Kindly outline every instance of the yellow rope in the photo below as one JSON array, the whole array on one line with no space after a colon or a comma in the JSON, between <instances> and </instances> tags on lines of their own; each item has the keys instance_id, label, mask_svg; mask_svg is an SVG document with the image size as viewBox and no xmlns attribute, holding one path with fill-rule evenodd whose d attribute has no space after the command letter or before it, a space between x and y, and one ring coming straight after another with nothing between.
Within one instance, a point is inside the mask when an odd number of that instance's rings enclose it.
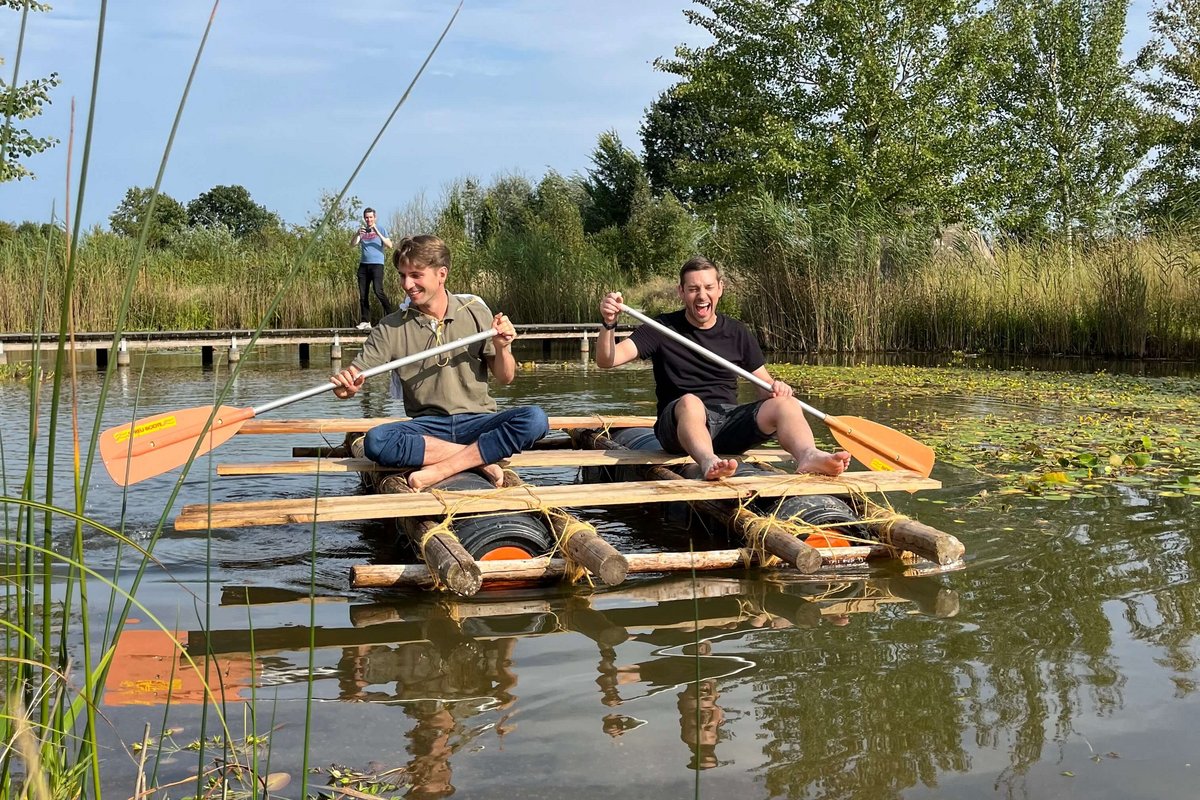
<instances>
[{"instance_id":1,"label":"yellow rope","mask_svg":"<svg viewBox=\"0 0 1200 800\"><path fill-rule=\"evenodd\" d=\"M590 573L584 565L571 558L566 549L566 545L573 535L583 532L595 532L594 526L578 519L560 509L547 507L543 511L556 537L556 542L551 552L551 557L556 552L560 552L564 561L565 575L568 582L575 584L586 578L589 585L594 588L595 584Z\"/></svg>"}]
</instances>

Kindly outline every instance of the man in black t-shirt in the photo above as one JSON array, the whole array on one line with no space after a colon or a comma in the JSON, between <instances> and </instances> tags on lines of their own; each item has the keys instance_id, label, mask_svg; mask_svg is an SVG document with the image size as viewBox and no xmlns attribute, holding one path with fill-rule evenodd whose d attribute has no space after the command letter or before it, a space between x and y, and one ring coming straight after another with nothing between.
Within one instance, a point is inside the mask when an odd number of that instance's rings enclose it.
<instances>
[{"instance_id":1,"label":"man in black t-shirt","mask_svg":"<svg viewBox=\"0 0 1200 800\"><path fill-rule=\"evenodd\" d=\"M658 405L655 433L665 451L688 454L696 461L705 480L715 480L735 474L737 461L719 458L715 453L741 453L774 437L794 457L797 472L839 475L847 468L850 457L847 452L828 453L817 449L801 405L793 400L791 386L770 376L758 343L743 323L715 312L725 284L717 267L703 257L695 257L682 266L678 292L684 308L655 318L658 322L771 384L771 392L759 389L757 402L738 405L736 375L700 357L647 324L640 327L628 338L617 344L614 333L622 299L621 292L610 292L601 302L602 329L598 338L596 360L601 369L618 366L637 358L652 359Z\"/></svg>"}]
</instances>

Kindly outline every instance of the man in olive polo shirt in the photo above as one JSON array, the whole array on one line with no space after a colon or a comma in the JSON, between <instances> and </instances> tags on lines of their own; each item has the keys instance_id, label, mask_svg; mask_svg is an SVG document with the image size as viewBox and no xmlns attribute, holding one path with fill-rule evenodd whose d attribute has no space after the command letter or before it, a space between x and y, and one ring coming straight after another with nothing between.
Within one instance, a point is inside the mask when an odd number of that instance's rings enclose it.
<instances>
[{"instance_id":1,"label":"man in olive polo shirt","mask_svg":"<svg viewBox=\"0 0 1200 800\"><path fill-rule=\"evenodd\" d=\"M517 407L498 412L486 385L490 371L502 386L513 382L516 366L510 347L517 333L505 314L493 315L476 296L451 294L444 288L450 265L449 248L437 236L423 235L400 240L392 255L410 304L386 316L369 334L361 352L350 365L331 377L338 398L352 397L362 386L361 371L492 328L496 337L400 368L393 373L401 386L405 409L412 420L376 426L367 433L363 447L368 458L386 466L417 467L406 479L414 489L422 490L458 472L479 467L495 485L502 485L503 475L496 462L529 447L548 432L547 415L537 406Z\"/></svg>"}]
</instances>

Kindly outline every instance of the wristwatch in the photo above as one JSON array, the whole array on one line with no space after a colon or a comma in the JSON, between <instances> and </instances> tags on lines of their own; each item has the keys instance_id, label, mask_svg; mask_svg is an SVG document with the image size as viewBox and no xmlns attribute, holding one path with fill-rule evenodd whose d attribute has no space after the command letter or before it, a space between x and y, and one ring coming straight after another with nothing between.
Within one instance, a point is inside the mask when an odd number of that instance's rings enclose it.
<instances>
[{"instance_id":1,"label":"wristwatch","mask_svg":"<svg viewBox=\"0 0 1200 800\"><path fill-rule=\"evenodd\" d=\"M601 327L605 330L614 330L618 327L618 323L615 321L611 324L601 321Z\"/></svg>"}]
</instances>

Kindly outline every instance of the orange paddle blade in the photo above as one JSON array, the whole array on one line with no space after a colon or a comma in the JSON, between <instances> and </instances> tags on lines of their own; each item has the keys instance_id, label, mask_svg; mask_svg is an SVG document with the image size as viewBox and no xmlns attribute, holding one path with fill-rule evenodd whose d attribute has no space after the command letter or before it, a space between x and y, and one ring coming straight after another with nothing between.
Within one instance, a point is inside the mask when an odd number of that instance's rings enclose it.
<instances>
[{"instance_id":1,"label":"orange paddle blade","mask_svg":"<svg viewBox=\"0 0 1200 800\"><path fill-rule=\"evenodd\" d=\"M926 477L930 476L935 460L934 451L929 447L896 430L863 418L851 416L836 417L827 415L825 420L839 444L860 462L873 471L909 470Z\"/></svg>"},{"instance_id":2,"label":"orange paddle blade","mask_svg":"<svg viewBox=\"0 0 1200 800\"><path fill-rule=\"evenodd\" d=\"M104 431L100 438L101 457L110 476L118 485L126 486L161 474L187 463L199 439L201 443L196 455L205 453L230 439L253 414L253 410L222 406L217 409L210 428L204 431L215 408L210 405L175 411L149 417Z\"/></svg>"}]
</instances>

